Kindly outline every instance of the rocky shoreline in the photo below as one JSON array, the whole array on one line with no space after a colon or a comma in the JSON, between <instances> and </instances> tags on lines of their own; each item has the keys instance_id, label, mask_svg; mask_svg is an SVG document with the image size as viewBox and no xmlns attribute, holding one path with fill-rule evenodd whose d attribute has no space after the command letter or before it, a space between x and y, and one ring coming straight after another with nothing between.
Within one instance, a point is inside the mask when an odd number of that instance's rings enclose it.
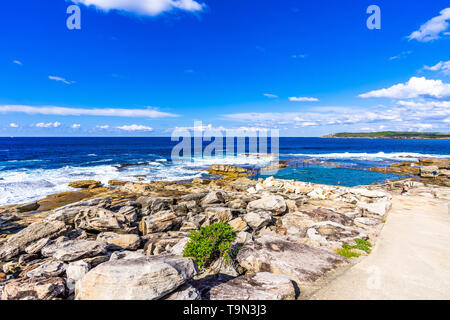
<instances>
[{"instance_id":1,"label":"rocky shoreline","mask_svg":"<svg viewBox=\"0 0 450 320\"><path fill-rule=\"evenodd\" d=\"M370 252L370 248L375 242L391 206L391 192L399 192L403 182L391 183L389 193L382 184L354 188L322 185L270 178L254 180L244 177L242 170L223 166L210 168L217 173L221 170L231 174L226 178L214 180L195 179L191 182L154 182L150 184L115 181L107 188L99 185L97 181L79 181L72 184L82 190L50 196L36 203L0 207L0 295L2 300L29 299L163 299L173 300L222 299L268 299L275 300L304 298L308 291L331 273L352 263ZM237 234L233 247L232 261L228 262L220 258L201 270L192 258L183 256L183 248L189 240L189 232L218 222L228 223Z\"/></svg>"}]
</instances>

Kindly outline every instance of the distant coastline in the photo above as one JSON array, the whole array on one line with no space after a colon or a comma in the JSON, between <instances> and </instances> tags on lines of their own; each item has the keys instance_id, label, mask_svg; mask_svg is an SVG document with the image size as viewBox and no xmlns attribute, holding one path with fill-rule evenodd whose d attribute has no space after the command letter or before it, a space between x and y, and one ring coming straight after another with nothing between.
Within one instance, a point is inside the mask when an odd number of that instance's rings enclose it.
<instances>
[{"instance_id":1,"label":"distant coastline","mask_svg":"<svg viewBox=\"0 0 450 320\"><path fill-rule=\"evenodd\" d=\"M433 132L435 133L423 132L404 132L388 131L383 132L378 132L356 133L347 133L349 132L338 133L321 136L321 138L358 138L381 139L450 139L450 133L441 133Z\"/></svg>"}]
</instances>

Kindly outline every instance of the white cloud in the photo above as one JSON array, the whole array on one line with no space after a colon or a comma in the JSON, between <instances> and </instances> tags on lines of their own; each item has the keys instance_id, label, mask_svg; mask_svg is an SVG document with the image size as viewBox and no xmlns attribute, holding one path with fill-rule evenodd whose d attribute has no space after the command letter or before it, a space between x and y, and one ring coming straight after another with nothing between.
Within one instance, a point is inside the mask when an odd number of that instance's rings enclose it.
<instances>
[{"instance_id":1,"label":"white cloud","mask_svg":"<svg viewBox=\"0 0 450 320\"><path fill-rule=\"evenodd\" d=\"M383 98L406 99L422 97L444 98L450 96L450 84L444 83L440 80L430 80L423 77L412 77L408 82L399 84L383 89L371 91L367 93L358 96L362 98Z\"/></svg>"},{"instance_id":2,"label":"white cloud","mask_svg":"<svg viewBox=\"0 0 450 320\"><path fill-rule=\"evenodd\" d=\"M390 57L389 60L393 60L406 58L406 57L412 53L412 51L404 51L399 54L395 56Z\"/></svg>"},{"instance_id":3,"label":"white cloud","mask_svg":"<svg viewBox=\"0 0 450 320\"><path fill-rule=\"evenodd\" d=\"M439 71L446 75L450 74L450 60L448 61L441 61L435 65L430 67L431 66L424 66L424 68L423 69L431 71Z\"/></svg>"},{"instance_id":4,"label":"white cloud","mask_svg":"<svg viewBox=\"0 0 450 320\"><path fill-rule=\"evenodd\" d=\"M278 96L274 94L266 93L262 95L266 96L264 97L273 98L278 98Z\"/></svg>"},{"instance_id":5,"label":"white cloud","mask_svg":"<svg viewBox=\"0 0 450 320\"><path fill-rule=\"evenodd\" d=\"M109 129L110 126L108 125L99 125L97 126L96 127L96 128L101 129Z\"/></svg>"},{"instance_id":6,"label":"white cloud","mask_svg":"<svg viewBox=\"0 0 450 320\"><path fill-rule=\"evenodd\" d=\"M57 81L58 82L62 82L66 84L72 84L76 82L73 81L69 81L61 77L53 76L50 75L48 78L51 80Z\"/></svg>"},{"instance_id":7,"label":"white cloud","mask_svg":"<svg viewBox=\"0 0 450 320\"><path fill-rule=\"evenodd\" d=\"M83 4L88 6L92 5L104 11L117 10L134 13L142 15L155 16L159 14L173 10L181 10L191 12L201 11L205 5L194 0L73 0L73 2Z\"/></svg>"},{"instance_id":8,"label":"white cloud","mask_svg":"<svg viewBox=\"0 0 450 320\"><path fill-rule=\"evenodd\" d=\"M153 129L153 128L146 126L142 125L138 125L134 124L133 125L129 125L119 126L115 128L126 131L152 131Z\"/></svg>"},{"instance_id":9,"label":"white cloud","mask_svg":"<svg viewBox=\"0 0 450 320\"><path fill-rule=\"evenodd\" d=\"M19 125L15 123L11 123L10 122L9 127L16 128L20 127L19 126Z\"/></svg>"},{"instance_id":10,"label":"white cloud","mask_svg":"<svg viewBox=\"0 0 450 320\"><path fill-rule=\"evenodd\" d=\"M104 116L127 117L145 117L152 118L173 117L177 117L178 115L169 113L161 112L151 108L143 109L124 109L116 108L94 109L71 108L51 106L40 107L21 105L0 105L0 113L15 113L38 114L49 115L72 116Z\"/></svg>"},{"instance_id":11,"label":"white cloud","mask_svg":"<svg viewBox=\"0 0 450 320\"><path fill-rule=\"evenodd\" d=\"M20 61L18 60L13 60L13 63L21 66L22 65L24 64Z\"/></svg>"},{"instance_id":12,"label":"white cloud","mask_svg":"<svg viewBox=\"0 0 450 320\"><path fill-rule=\"evenodd\" d=\"M78 129L82 126L79 124L72 124L71 128L74 129Z\"/></svg>"},{"instance_id":13,"label":"white cloud","mask_svg":"<svg viewBox=\"0 0 450 320\"><path fill-rule=\"evenodd\" d=\"M312 97L289 97L289 101L296 102L314 102L319 101L319 99Z\"/></svg>"},{"instance_id":14,"label":"white cloud","mask_svg":"<svg viewBox=\"0 0 450 320\"><path fill-rule=\"evenodd\" d=\"M407 130L411 128L424 129L422 130L430 129L430 125L435 129L440 129L444 131L448 131L450 121L444 120L450 118L450 101L417 99L415 100L401 100L392 106L379 105L371 107L360 107L334 106L310 108L301 112L275 112L257 113L259 112L245 113L226 114L221 117L228 120L243 122L249 125L273 128L279 125L284 124L290 125L295 128L304 127L311 127L315 126L319 127L338 126L340 130L344 130L348 126L359 126L352 129L367 128L378 128L379 130L390 128L401 130Z\"/></svg>"},{"instance_id":15,"label":"white cloud","mask_svg":"<svg viewBox=\"0 0 450 320\"><path fill-rule=\"evenodd\" d=\"M307 55L305 54L297 54L290 56L295 59L303 59L307 57Z\"/></svg>"},{"instance_id":16,"label":"white cloud","mask_svg":"<svg viewBox=\"0 0 450 320\"><path fill-rule=\"evenodd\" d=\"M43 122L39 123L38 123L34 126L41 128L52 128L50 127L56 128L60 126L61 124L61 123L56 121L57 122L41 123Z\"/></svg>"},{"instance_id":17,"label":"white cloud","mask_svg":"<svg viewBox=\"0 0 450 320\"><path fill-rule=\"evenodd\" d=\"M419 30L415 31L409 35L409 41L414 39L421 42L427 42L433 40L440 39L440 33L446 31L450 24L446 21L450 19L450 8L446 8L440 12L440 15L433 18L421 26Z\"/></svg>"},{"instance_id":18,"label":"white cloud","mask_svg":"<svg viewBox=\"0 0 450 320\"><path fill-rule=\"evenodd\" d=\"M297 124L301 126L303 127L312 126L316 126L319 124L316 122L303 122L301 123Z\"/></svg>"}]
</instances>

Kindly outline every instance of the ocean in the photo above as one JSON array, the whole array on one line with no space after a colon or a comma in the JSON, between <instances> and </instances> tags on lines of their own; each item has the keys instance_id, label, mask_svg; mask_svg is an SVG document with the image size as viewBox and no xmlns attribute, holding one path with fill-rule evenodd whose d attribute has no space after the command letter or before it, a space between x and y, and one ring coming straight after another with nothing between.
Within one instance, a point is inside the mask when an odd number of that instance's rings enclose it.
<instances>
[{"instance_id":1,"label":"ocean","mask_svg":"<svg viewBox=\"0 0 450 320\"><path fill-rule=\"evenodd\" d=\"M273 159L269 157L242 153L224 157L205 157L197 156L181 162L173 162L171 158L171 150L178 142L165 137L139 138L110 137L106 138L0 138L0 205L38 200L49 194L73 190L66 185L71 181L88 179L99 180L106 184L109 179L136 181L140 178L145 182L159 180L176 181L210 177L204 170L211 164L230 164L258 169L269 165ZM450 157L450 140L392 139L333 139L311 138L279 138L279 158L299 162L298 166L279 171L275 177L325 184L338 184L346 186L365 185L399 177L395 175L346 168L366 168L374 166L385 166L397 161L414 160L421 157ZM304 165L303 160L315 159L314 164ZM140 164L120 168L124 164ZM343 167L329 166L330 162ZM248 140L246 146L248 150Z\"/></svg>"}]
</instances>

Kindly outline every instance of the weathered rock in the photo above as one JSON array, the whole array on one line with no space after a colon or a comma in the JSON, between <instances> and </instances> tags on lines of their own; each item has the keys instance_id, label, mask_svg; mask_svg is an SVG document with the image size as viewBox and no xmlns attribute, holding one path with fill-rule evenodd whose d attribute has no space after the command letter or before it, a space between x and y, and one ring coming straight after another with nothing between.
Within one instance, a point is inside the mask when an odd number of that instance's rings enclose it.
<instances>
[{"instance_id":1,"label":"weathered rock","mask_svg":"<svg viewBox=\"0 0 450 320\"><path fill-rule=\"evenodd\" d=\"M132 231L133 229L130 227L129 222L124 215L102 208L94 207L90 207L81 209L74 219L75 228L90 231L98 231L102 232L106 231L110 231L122 233L127 233Z\"/></svg>"},{"instance_id":2,"label":"weathered rock","mask_svg":"<svg viewBox=\"0 0 450 320\"><path fill-rule=\"evenodd\" d=\"M66 269L66 265L64 263L56 261L47 261L42 264L36 268L26 273L27 278L47 277L45 278L51 277L55 277L59 276L64 273Z\"/></svg>"},{"instance_id":3,"label":"weathered rock","mask_svg":"<svg viewBox=\"0 0 450 320\"><path fill-rule=\"evenodd\" d=\"M80 181L75 181L68 184L70 186L68 187L84 189L87 188L92 188L101 187L102 185L103 184L99 181L91 180L78 180Z\"/></svg>"},{"instance_id":4,"label":"weathered rock","mask_svg":"<svg viewBox=\"0 0 450 320\"><path fill-rule=\"evenodd\" d=\"M375 226L381 223L381 221L376 219L364 217L358 217L354 219L354 222L356 226L364 227L369 226Z\"/></svg>"},{"instance_id":5,"label":"weathered rock","mask_svg":"<svg viewBox=\"0 0 450 320\"><path fill-rule=\"evenodd\" d=\"M227 222L231 220L232 220L233 216L231 211L232 210L226 207L210 207L205 210L205 214L207 215L210 225L211 224L219 222Z\"/></svg>"},{"instance_id":6,"label":"weathered rock","mask_svg":"<svg viewBox=\"0 0 450 320\"><path fill-rule=\"evenodd\" d=\"M43 238L37 241L32 243L26 247L25 247L24 251L29 254L34 254L38 252L46 245L50 242L50 238L46 237L47 238Z\"/></svg>"},{"instance_id":7,"label":"weathered rock","mask_svg":"<svg viewBox=\"0 0 450 320\"><path fill-rule=\"evenodd\" d=\"M248 226L244 219L243 219L240 217L239 217L229 221L229 225L233 228L233 230L237 232L244 231L248 230Z\"/></svg>"},{"instance_id":8,"label":"weathered rock","mask_svg":"<svg viewBox=\"0 0 450 320\"><path fill-rule=\"evenodd\" d=\"M321 221L331 221L344 225L351 225L352 223L352 219L344 215L329 209L323 208L314 208L316 209L308 210L303 210L302 212L306 214L315 219L317 219Z\"/></svg>"},{"instance_id":9,"label":"weathered rock","mask_svg":"<svg viewBox=\"0 0 450 320\"><path fill-rule=\"evenodd\" d=\"M159 299L172 292L189 280L197 273L195 264L192 259L179 257L172 255L160 255L128 260L128 259L117 260L104 263L89 271L81 281L77 283L75 299L79 300L148 300Z\"/></svg>"},{"instance_id":10,"label":"weathered rock","mask_svg":"<svg viewBox=\"0 0 450 320\"><path fill-rule=\"evenodd\" d=\"M378 201L380 202L368 203L360 203L359 206L364 209L367 213L376 215L377 216L384 217L386 214L390 209L392 205L391 202L387 201Z\"/></svg>"},{"instance_id":11,"label":"weathered rock","mask_svg":"<svg viewBox=\"0 0 450 320\"><path fill-rule=\"evenodd\" d=\"M75 290L76 283L82 279L87 273L90 269L91 268L90 264L82 260L78 261L77 261L69 263L66 269L67 279L66 284L70 294L74 292Z\"/></svg>"},{"instance_id":12,"label":"weathered rock","mask_svg":"<svg viewBox=\"0 0 450 320\"><path fill-rule=\"evenodd\" d=\"M281 219L281 223L282 227L286 230L286 234L294 236L301 238L306 236L307 231L315 222L311 217L307 215L300 212L296 212L292 213L285 214Z\"/></svg>"},{"instance_id":13,"label":"weathered rock","mask_svg":"<svg viewBox=\"0 0 450 320\"><path fill-rule=\"evenodd\" d=\"M228 165L215 164L211 165L208 171L211 174L222 175L233 178L243 177L247 177L250 173L247 169L235 166Z\"/></svg>"},{"instance_id":14,"label":"weathered rock","mask_svg":"<svg viewBox=\"0 0 450 320\"><path fill-rule=\"evenodd\" d=\"M34 242L46 237L56 237L62 233L65 229L65 223L58 221L51 222L37 222L30 225L26 228L17 233L9 238L4 244L0 250L0 260L8 260L12 258L25 250L25 248Z\"/></svg>"},{"instance_id":15,"label":"weathered rock","mask_svg":"<svg viewBox=\"0 0 450 320\"><path fill-rule=\"evenodd\" d=\"M203 207L204 206L210 204L215 204L222 203L224 202L224 198L221 192L217 191L211 191L203 198L201 202Z\"/></svg>"},{"instance_id":16,"label":"weathered rock","mask_svg":"<svg viewBox=\"0 0 450 320\"><path fill-rule=\"evenodd\" d=\"M181 224L182 219L177 216L171 211L161 211L153 215L143 217L139 225L139 229L142 233L144 235L151 233L160 232L170 230L177 226Z\"/></svg>"},{"instance_id":17,"label":"weathered rock","mask_svg":"<svg viewBox=\"0 0 450 320\"><path fill-rule=\"evenodd\" d=\"M245 209L247 206L247 202L246 202L241 199L235 199L228 202L227 201L227 206L232 209Z\"/></svg>"},{"instance_id":18,"label":"weathered rock","mask_svg":"<svg viewBox=\"0 0 450 320\"><path fill-rule=\"evenodd\" d=\"M252 272L269 272L286 276L298 283L314 281L325 274L328 271L333 269L339 264L347 260L343 257L324 249L315 248L301 243L295 243L276 237L264 236L251 242L247 242L240 250L238 254L237 259L242 267Z\"/></svg>"},{"instance_id":19,"label":"weathered rock","mask_svg":"<svg viewBox=\"0 0 450 320\"><path fill-rule=\"evenodd\" d=\"M201 299L201 296L199 290L194 287L190 285L184 285L179 288L179 289L172 293L164 297L164 300L197 300Z\"/></svg>"},{"instance_id":20,"label":"weathered rock","mask_svg":"<svg viewBox=\"0 0 450 320\"><path fill-rule=\"evenodd\" d=\"M106 253L107 245L105 242L84 240L83 240L70 240L62 242L50 244L44 247L41 251L42 255L46 257L52 257L55 259L63 261L72 261L90 257L92 257Z\"/></svg>"},{"instance_id":21,"label":"weathered rock","mask_svg":"<svg viewBox=\"0 0 450 320\"><path fill-rule=\"evenodd\" d=\"M423 178L433 178L437 176L438 176L439 170L440 169L436 166L424 166L420 168L420 176Z\"/></svg>"},{"instance_id":22,"label":"weathered rock","mask_svg":"<svg viewBox=\"0 0 450 320\"><path fill-rule=\"evenodd\" d=\"M27 212L37 210L39 208L39 204L36 202L32 202L30 203L22 204L16 207L16 211L23 213L23 212Z\"/></svg>"},{"instance_id":23,"label":"weathered rock","mask_svg":"<svg viewBox=\"0 0 450 320\"><path fill-rule=\"evenodd\" d=\"M66 292L65 284L63 279L58 277L51 278L24 278L8 282L3 289L1 300L50 300L64 297Z\"/></svg>"},{"instance_id":24,"label":"weathered rock","mask_svg":"<svg viewBox=\"0 0 450 320\"><path fill-rule=\"evenodd\" d=\"M109 261L112 261L124 259L134 259L141 258L146 256L143 251L144 250L132 251L125 250L123 251L117 251L112 253L109 259Z\"/></svg>"},{"instance_id":25,"label":"weathered rock","mask_svg":"<svg viewBox=\"0 0 450 320\"><path fill-rule=\"evenodd\" d=\"M268 212L263 211L260 211L256 212L250 212L245 215L244 214L244 219L248 225L249 226L255 231L256 231L266 226L272 222L272 215Z\"/></svg>"},{"instance_id":26,"label":"weathered rock","mask_svg":"<svg viewBox=\"0 0 450 320\"><path fill-rule=\"evenodd\" d=\"M265 272L259 272L259 273L244 275L214 287L209 292L210 300L294 300L296 297L296 293L295 288L291 280L287 277L282 275Z\"/></svg>"},{"instance_id":27,"label":"weathered rock","mask_svg":"<svg viewBox=\"0 0 450 320\"><path fill-rule=\"evenodd\" d=\"M347 242L352 240L355 238L367 238L367 235L362 234L359 230L349 227L330 221L324 221L316 223L310 227L307 231L307 236L311 239L317 241L322 245L326 246L332 244L331 242Z\"/></svg>"},{"instance_id":28,"label":"weathered rock","mask_svg":"<svg viewBox=\"0 0 450 320\"><path fill-rule=\"evenodd\" d=\"M283 197L274 195L276 196L270 196L264 197L258 200L251 201L247 206L247 212L261 210L270 212L274 215L278 215L282 214L286 212L287 206L285 201Z\"/></svg>"},{"instance_id":29,"label":"weathered rock","mask_svg":"<svg viewBox=\"0 0 450 320\"><path fill-rule=\"evenodd\" d=\"M118 250L122 249L127 250L137 250L141 243L141 240L139 236L135 234L119 234L111 232L100 233L97 237L97 241L103 241L109 244L109 249L114 249Z\"/></svg>"},{"instance_id":30,"label":"weathered rock","mask_svg":"<svg viewBox=\"0 0 450 320\"><path fill-rule=\"evenodd\" d=\"M75 217L80 211L82 209L95 206L100 207L108 207L111 203L111 197L103 197L87 200L72 203L54 210L54 212L45 217L44 221L62 221L68 224L72 224Z\"/></svg>"},{"instance_id":31,"label":"weathered rock","mask_svg":"<svg viewBox=\"0 0 450 320\"><path fill-rule=\"evenodd\" d=\"M183 256L183 253L185 245L189 242L190 239L187 237L180 239L170 250L170 253L176 255Z\"/></svg>"},{"instance_id":32,"label":"weathered rock","mask_svg":"<svg viewBox=\"0 0 450 320\"><path fill-rule=\"evenodd\" d=\"M128 183L127 181L113 180L109 180L108 183L111 186L123 186L127 184Z\"/></svg>"}]
</instances>

